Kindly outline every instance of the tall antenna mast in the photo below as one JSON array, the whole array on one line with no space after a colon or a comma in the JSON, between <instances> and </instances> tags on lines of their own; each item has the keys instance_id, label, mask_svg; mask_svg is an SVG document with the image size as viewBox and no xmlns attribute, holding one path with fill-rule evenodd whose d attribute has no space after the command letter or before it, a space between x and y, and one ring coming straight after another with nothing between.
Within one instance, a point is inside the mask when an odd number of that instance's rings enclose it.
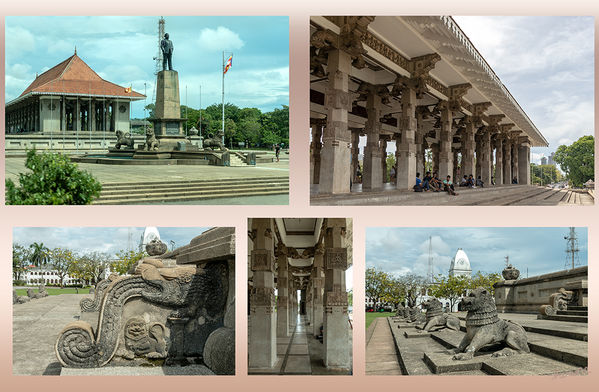
<instances>
[{"instance_id":1,"label":"tall antenna mast","mask_svg":"<svg viewBox=\"0 0 599 392\"><path fill-rule=\"evenodd\" d=\"M566 269L571 268L575 268L575 265L580 265L579 257L578 252L579 252L578 241L577 235L574 227L570 227L569 231L569 235L564 237L567 242L566 255L566 260L565 267Z\"/></svg>"},{"instance_id":2,"label":"tall antenna mast","mask_svg":"<svg viewBox=\"0 0 599 392\"><path fill-rule=\"evenodd\" d=\"M429 283L433 283L434 279L433 274L433 265L432 246L432 238L433 237L429 236L429 246L428 265L428 275Z\"/></svg>"},{"instance_id":3,"label":"tall antenna mast","mask_svg":"<svg viewBox=\"0 0 599 392\"><path fill-rule=\"evenodd\" d=\"M164 37L165 31L165 19L161 16L158 22L158 33L157 50L157 54L154 58L155 62L155 75L157 75L162 69L163 58L162 51L160 45L161 41Z\"/></svg>"},{"instance_id":4,"label":"tall antenna mast","mask_svg":"<svg viewBox=\"0 0 599 392\"><path fill-rule=\"evenodd\" d=\"M128 229L128 245L127 249L129 252L133 250L132 247L132 238L133 232L132 234L132 229L130 226Z\"/></svg>"}]
</instances>

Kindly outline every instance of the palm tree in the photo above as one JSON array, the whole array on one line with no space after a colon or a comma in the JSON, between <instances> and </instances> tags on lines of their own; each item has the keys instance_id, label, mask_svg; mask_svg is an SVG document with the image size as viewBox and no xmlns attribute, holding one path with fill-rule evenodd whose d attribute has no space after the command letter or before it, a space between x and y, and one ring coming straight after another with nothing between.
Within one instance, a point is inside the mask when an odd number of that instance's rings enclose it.
<instances>
[{"instance_id":1,"label":"palm tree","mask_svg":"<svg viewBox=\"0 0 599 392\"><path fill-rule=\"evenodd\" d=\"M30 263L36 266L39 267L46 264L49 260L49 248L45 247L43 243L34 242L28 247L32 250L30 258Z\"/></svg>"}]
</instances>

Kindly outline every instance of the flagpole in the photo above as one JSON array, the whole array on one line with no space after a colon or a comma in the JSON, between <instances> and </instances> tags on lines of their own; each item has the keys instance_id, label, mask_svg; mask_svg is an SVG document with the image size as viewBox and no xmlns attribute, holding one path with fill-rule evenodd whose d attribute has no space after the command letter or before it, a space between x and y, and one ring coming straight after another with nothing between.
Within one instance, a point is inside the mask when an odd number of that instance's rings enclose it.
<instances>
[{"instance_id":1,"label":"flagpole","mask_svg":"<svg viewBox=\"0 0 599 392\"><path fill-rule=\"evenodd\" d=\"M224 148L224 142L225 122L225 118L224 97L224 88L225 68L225 53L223 50L222 55L222 106L222 143Z\"/></svg>"}]
</instances>

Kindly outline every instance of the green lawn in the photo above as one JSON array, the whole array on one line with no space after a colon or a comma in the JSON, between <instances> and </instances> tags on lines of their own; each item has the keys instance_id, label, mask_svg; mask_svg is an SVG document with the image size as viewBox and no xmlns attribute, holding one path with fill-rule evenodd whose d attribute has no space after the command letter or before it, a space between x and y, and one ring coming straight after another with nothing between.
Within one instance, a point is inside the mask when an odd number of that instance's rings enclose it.
<instances>
[{"instance_id":1,"label":"green lawn","mask_svg":"<svg viewBox=\"0 0 599 392\"><path fill-rule=\"evenodd\" d=\"M367 329L375 318L382 317L388 317L396 315L392 312L367 312L365 313L365 317L366 329Z\"/></svg>"},{"instance_id":2,"label":"green lawn","mask_svg":"<svg viewBox=\"0 0 599 392\"><path fill-rule=\"evenodd\" d=\"M75 288L65 288L61 289L61 288L46 287L46 291L47 291L49 295L70 294L77 294L77 292ZM16 289L17 294L20 296L26 296L27 294L27 289ZM79 288L79 294L89 294L89 288ZM34 292L38 292L37 287L34 291Z\"/></svg>"}]
</instances>

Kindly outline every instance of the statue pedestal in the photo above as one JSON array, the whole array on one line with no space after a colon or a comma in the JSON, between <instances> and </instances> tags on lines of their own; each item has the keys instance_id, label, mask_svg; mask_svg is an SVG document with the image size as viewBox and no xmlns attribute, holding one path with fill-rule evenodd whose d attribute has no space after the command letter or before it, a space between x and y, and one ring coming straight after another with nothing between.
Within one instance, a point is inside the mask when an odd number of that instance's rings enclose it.
<instances>
[{"instance_id":1,"label":"statue pedestal","mask_svg":"<svg viewBox=\"0 0 599 392\"><path fill-rule=\"evenodd\" d=\"M180 108L179 84L177 71L164 70L157 74L156 98L153 122L154 126L154 133L160 144L159 150L163 151L173 148L180 142L186 142L183 124L186 120L181 117Z\"/></svg>"}]
</instances>

